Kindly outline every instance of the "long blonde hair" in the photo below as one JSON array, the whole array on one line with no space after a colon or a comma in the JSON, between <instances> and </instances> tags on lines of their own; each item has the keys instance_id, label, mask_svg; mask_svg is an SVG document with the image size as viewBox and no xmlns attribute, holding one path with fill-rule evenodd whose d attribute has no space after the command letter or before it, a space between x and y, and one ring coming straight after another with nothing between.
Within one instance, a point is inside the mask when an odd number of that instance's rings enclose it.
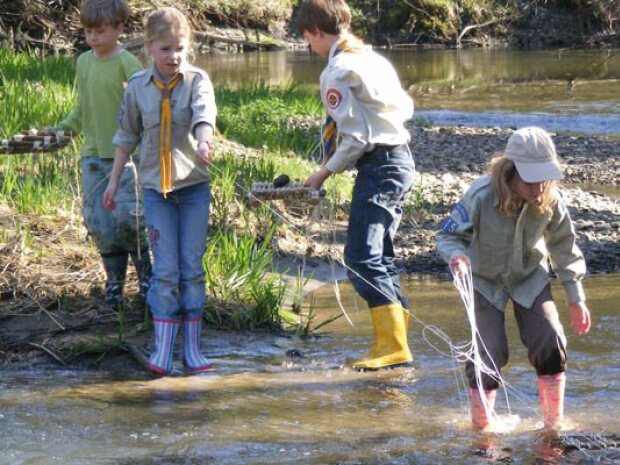
<instances>
[{"instance_id":1,"label":"long blonde hair","mask_svg":"<svg viewBox=\"0 0 620 465\"><path fill-rule=\"evenodd\" d=\"M512 182L518 174L514 162L502 155L493 158L490 162L487 168L487 172L492 180L492 188L499 201L499 211L504 216L514 216L522 206L524 202L513 190L511 187ZM558 181L548 181L542 194L536 201L532 203L538 213L542 215L551 211L556 202L554 191L558 185Z\"/></svg>"}]
</instances>

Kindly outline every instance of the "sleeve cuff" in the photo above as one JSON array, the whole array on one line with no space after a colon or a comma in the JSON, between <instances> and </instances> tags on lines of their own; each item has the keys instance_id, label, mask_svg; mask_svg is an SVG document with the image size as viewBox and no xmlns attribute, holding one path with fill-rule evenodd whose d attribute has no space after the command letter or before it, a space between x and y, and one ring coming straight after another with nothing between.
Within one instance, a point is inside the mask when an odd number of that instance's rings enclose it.
<instances>
[{"instance_id":1,"label":"sleeve cuff","mask_svg":"<svg viewBox=\"0 0 620 465\"><path fill-rule=\"evenodd\" d=\"M586 298L582 283L579 281L577 282L572 282L564 283L564 287L566 296L567 303L585 302Z\"/></svg>"}]
</instances>

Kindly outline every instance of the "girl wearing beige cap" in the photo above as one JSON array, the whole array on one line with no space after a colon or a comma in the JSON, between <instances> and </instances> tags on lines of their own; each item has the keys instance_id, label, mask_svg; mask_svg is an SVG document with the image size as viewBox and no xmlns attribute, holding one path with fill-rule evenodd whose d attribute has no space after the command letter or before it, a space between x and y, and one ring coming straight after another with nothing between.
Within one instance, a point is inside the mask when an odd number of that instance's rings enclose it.
<instances>
[{"instance_id":1,"label":"girl wearing beige cap","mask_svg":"<svg viewBox=\"0 0 620 465\"><path fill-rule=\"evenodd\" d=\"M508 363L508 347L504 323L504 308L511 299L521 338L527 348L529 361L536 368L540 404L545 428L556 429L562 419L565 382L566 338L551 294L549 272L550 264L564 288L572 329L578 335L586 334L592 324L581 281L586 273L585 259L576 244L576 235L565 203L558 188L558 181L563 177L553 142L548 134L540 128L529 127L515 131L508 141L504 154L493 159L489 166L489 174L475 181L442 224L437 236L437 249L454 274L466 273L470 267L473 278L475 317L478 329L478 343L482 349L481 358L488 369L481 376L482 390L477 384L473 362L467 362L465 370L471 390L472 421L475 429L489 428L491 419L484 404L493 408L496 394L501 382L500 369Z\"/></svg>"}]
</instances>

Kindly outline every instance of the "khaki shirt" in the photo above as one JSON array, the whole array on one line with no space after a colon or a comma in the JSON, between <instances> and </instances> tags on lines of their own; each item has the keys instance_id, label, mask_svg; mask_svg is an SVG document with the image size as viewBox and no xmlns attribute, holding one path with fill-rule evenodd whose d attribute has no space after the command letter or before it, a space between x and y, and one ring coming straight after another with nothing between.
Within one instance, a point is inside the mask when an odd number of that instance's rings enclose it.
<instances>
[{"instance_id":1,"label":"khaki shirt","mask_svg":"<svg viewBox=\"0 0 620 465\"><path fill-rule=\"evenodd\" d=\"M338 173L353 165L363 154L372 150L378 145L399 145L409 142L410 134L404 127L404 122L413 117L413 102L410 96L403 90L397 74L390 62L376 53L369 47L363 46L354 52L342 52L336 54L338 45L348 38L344 37L341 41L337 41L330 50L328 63L321 75L321 96L324 106L337 124L338 138L337 150L325 166L330 172Z\"/></svg>"},{"instance_id":2,"label":"khaki shirt","mask_svg":"<svg viewBox=\"0 0 620 465\"><path fill-rule=\"evenodd\" d=\"M183 78L173 89L171 95L172 119L172 135L173 191L210 179L208 169L196 157L197 142L194 136L194 128L201 123L207 123L214 128L217 112L212 84L206 72L188 64L182 71ZM114 144L131 153L140 144L138 172L140 182L143 187L161 191L159 150L161 93L153 82L153 76L158 72L153 68L136 73L128 82L119 113L119 124L120 128L114 137Z\"/></svg>"},{"instance_id":3,"label":"khaki shirt","mask_svg":"<svg viewBox=\"0 0 620 465\"><path fill-rule=\"evenodd\" d=\"M557 201L551 213L540 215L526 202L517 217L503 217L499 211L499 203L493 191L490 177L482 177L473 183L463 197L455 206L450 216L445 219L437 236L437 249L446 262L457 255L466 255L470 258L474 280L474 288L500 310L504 309L509 298L527 308L531 308L535 299L549 282L549 261L565 290L567 302L572 303L586 300L581 281L585 275L586 269L584 257L576 244L576 235L565 203L558 190L554 192Z\"/></svg>"}]
</instances>

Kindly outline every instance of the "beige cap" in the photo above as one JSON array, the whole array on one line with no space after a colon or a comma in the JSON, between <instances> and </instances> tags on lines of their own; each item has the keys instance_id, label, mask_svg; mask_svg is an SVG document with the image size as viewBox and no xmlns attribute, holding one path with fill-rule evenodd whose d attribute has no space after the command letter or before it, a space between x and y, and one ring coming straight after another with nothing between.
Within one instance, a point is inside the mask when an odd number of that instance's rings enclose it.
<instances>
[{"instance_id":1,"label":"beige cap","mask_svg":"<svg viewBox=\"0 0 620 465\"><path fill-rule=\"evenodd\" d=\"M534 183L554 180L558 180L563 178L562 170L559 163L554 144L548 133L542 129L537 127L526 127L515 131L509 138L505 151L505 156L514 162L520 177L527 183Z\"/></svg>"}]
</instances>

